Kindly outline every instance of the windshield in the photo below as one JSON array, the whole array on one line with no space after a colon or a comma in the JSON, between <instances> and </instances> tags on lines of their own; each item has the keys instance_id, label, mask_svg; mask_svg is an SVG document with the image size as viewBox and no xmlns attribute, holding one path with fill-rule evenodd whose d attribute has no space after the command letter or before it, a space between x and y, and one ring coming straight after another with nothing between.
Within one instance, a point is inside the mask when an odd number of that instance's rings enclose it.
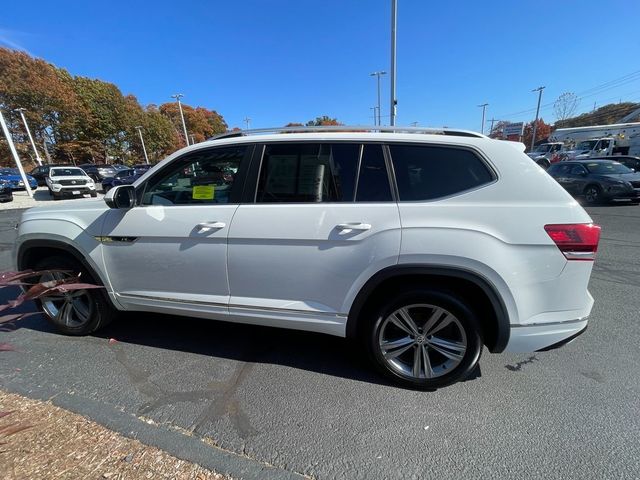
<instances>
[{"instance_id":1,"label":"windshield","mask_svg":"<svg viewBox=\"0 0 640 480\"><path fill-rule=\"evenodd\" d=\"M550 150L551 146L550 144L541 144L543 145L539 145L535 148L534 152L546 153L547 152Z\"/></svg>"},{"instance_id":2,"label":"windshield","mask_svg":"<svg viewBox=\"0 0 640 480\"><path fill-rule=\"evenodd\" d=\"M576 146L576 150L592 150L595 145L596 145L597 141L598 140L586 140L588 141L583 141L577 144Z\"/></svg>"},{"instance_id":3,"label":"windshield","mask_svg":"<svg viewBox=\"0 0 640 480\"><path fill-rule=\"evenodd\" d=\"M79 168L56 168L50 170L50 176L85 176L84 171Z\"/></svg>"},{"instance_id":4,"label":"windshield","mask_svg":"<svg viewBox=\"0 0 640 480\"><path fill-rule=\"evenodd\" d=\"M610 161L612 162L597 162L589 163L585 165L590 173L599 174L619 174L634 173L629 168L617 162Z\"/></svg>"},{"instance_id":5,"label":"windshield","mask_svg":"<svg viewBox=\"0 0 640 480\"><path fill-rule=\"evenodd\" d=\"M3 168L5 169L0 169L0 175L19 175L19 171L17 169L13 168Z\"/></svg>"}]
</instances>

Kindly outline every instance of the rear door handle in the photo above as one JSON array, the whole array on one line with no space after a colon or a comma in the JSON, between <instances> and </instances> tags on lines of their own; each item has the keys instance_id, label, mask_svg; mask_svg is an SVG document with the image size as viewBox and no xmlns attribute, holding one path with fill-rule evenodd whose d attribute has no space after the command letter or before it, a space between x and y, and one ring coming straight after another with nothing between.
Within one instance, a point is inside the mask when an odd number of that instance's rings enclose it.
<instances>
[{"instance_id":1,"label":"rear door handle","mask_svg":"<svg viewBox=\"0 0 640 480\"><path fill-rule=\"evenodd\" d=\"M339 230L347 233L353 231L363 231L370 230L373 225L365 223L357 222L352 223L345 223L339 224L335 227Z\"/></svg>"},{"instance_id":2,"label":"rear door handle","mask_svg":"<svg viewBox=\"0 0 640 480\"><path fill-rule=\"evenodd\" d=\"M204 222L197 224L197 228L202 231L205 231L215 229L220 229L225 227L227 223L221 222Z\"/></svg>"}]
</instances>

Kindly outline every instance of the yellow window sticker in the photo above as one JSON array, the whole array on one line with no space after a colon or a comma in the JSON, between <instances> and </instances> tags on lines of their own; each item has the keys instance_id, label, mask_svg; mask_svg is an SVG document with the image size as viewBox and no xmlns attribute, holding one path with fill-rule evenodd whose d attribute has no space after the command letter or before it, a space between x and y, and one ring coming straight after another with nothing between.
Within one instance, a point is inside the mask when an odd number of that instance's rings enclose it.
<instances>
[{"instance_id":1,"label":"yellow window sticker","mask_svg":"<svg viewBox=\"0 0 640 480\"><path fill-rule=\"evenodd\" d=\"M199 185L193 187L192 192L192 198L195 199L206 200L210 200L214 199L215 193L215 185Z\"/></svg>"}]
</instances>

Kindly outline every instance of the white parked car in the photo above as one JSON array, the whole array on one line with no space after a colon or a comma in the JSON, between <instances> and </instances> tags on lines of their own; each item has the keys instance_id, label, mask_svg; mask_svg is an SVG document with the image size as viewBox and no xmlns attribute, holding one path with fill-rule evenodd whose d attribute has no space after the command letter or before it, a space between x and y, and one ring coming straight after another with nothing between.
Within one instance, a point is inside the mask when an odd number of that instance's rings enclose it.
<instances>
[{"instance_id":1,"label":"white parked car","mask_svg":"<svg viewBox=\"0 0 640 480\"><path fill-rule=\"evenodd\" d=\"M108 323L118 311L150 311L310 331L358 339L380 372L406 386L434 389L466 378L477 364L484 345L491 352L531 352L562 345L585 331L593 300L587 289L600 232L584 209L553 179L523 153L524 145L493 140L468 131L377 128L377 133L341 127L290 133L228 135L179 150L133 184L114 187L103 200L31 209L24 213L19 228L16 257L18 268L75 270L103 286L105 290L89 290L64 298L54 296L40 300L43 311L64 334L86 335Z\"/></svg>"},{"instance_id":2,"label":"white parked car","mask_svg":"<svg viewBox=\"0 0 640 480\"><path fill-rule=\"evenodd\" d=\"M51 167L45 179L46 184L53 199L57 200L66 196L75 196L89 194L93 197L97 196L95 184L93 180L81 168L70 166L61 166L59 167Z\"/></svg>"}]
</instances>

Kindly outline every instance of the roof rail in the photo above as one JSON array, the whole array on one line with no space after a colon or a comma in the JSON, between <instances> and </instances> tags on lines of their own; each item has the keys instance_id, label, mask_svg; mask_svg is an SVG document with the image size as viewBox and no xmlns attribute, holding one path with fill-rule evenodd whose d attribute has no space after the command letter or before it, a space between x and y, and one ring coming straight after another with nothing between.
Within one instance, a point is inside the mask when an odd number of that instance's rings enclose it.
<instances>
[{"instance_id":1,"label":"roof rail","mask_svg":"<svg viewBox=\"0 0 640 480\"><path fill-rule=\"evenodd\" d=\"M212 137L207 140L213 140L253 135L276 133L302 133L325 132L366 132L399 133L434 134L481 138L488 138L483 135L472 131L446 128L408 127L398 126L333 126L296 126L265 128L245 130L232 130Z\"/></svg>"}]
</instances>

